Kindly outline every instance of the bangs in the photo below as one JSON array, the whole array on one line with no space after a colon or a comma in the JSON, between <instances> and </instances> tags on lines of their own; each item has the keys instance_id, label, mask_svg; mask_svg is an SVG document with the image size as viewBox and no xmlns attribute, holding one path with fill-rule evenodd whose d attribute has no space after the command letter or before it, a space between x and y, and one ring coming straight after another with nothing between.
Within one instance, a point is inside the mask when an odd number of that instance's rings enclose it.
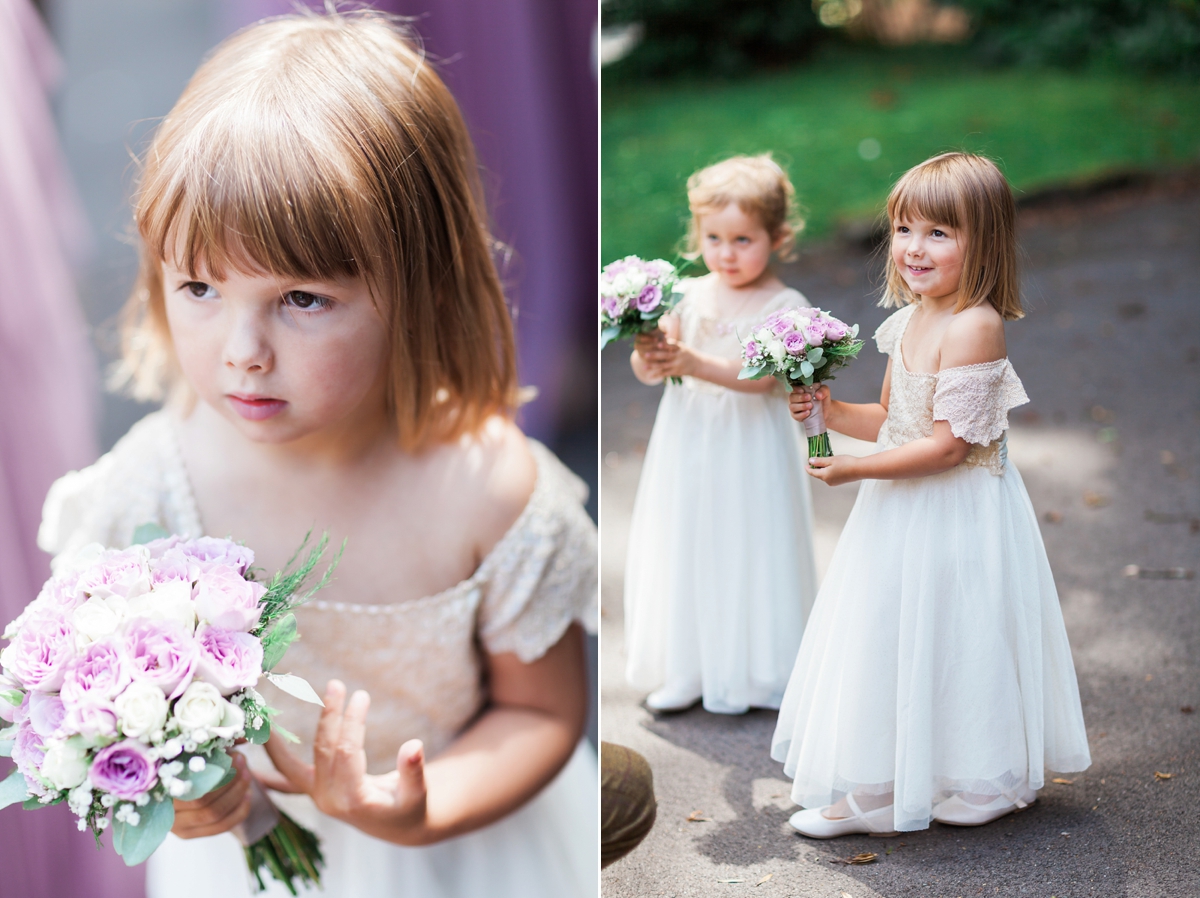
<instances>
[{"instance_id":1,"label":"bangs","mask_svg":"<svg viewBox=\"0 0 1200 898\"><path fill-rule=\"evenodd\" d=\"M362 277L370 281L382 266L369 252L389 243L370 226L379 220L377 186L363 176L354 156L363 157L360 149L348 145L348 135L329 132L329 119L306 123L272 108L271 96L248 96L245 103L231 104L209 111L185 139L167 145L148 172L138 199L137 224L147 250L160 261L169 261L197 278L201 265L212 278L221 279L229 268L246 273L264 272L301 281L323 281Z\"/></svg>"},{"instance_id":2,"label":"bangs","mask_svg":"<svg viewBox=\"0 0 1200 898\"><path fill-rule=\"evenodd\" d=\"M942 166L926 163L907 172L897 183L889 196L887 204L887 216L889 221L921 219L959 229L965 226L965 211L962 207L962 194L960 181Z\"/></svg>"}]
</instances>

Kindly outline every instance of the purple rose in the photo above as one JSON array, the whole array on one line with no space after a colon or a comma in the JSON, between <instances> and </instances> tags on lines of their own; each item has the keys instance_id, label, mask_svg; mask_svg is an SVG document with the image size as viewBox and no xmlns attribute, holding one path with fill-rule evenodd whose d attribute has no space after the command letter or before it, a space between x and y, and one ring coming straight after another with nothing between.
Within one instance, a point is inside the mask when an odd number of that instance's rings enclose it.
<instances>
[{"instance_id":1,"label":"purple rose","mask_svg":"<svg viewBox=\"0 0 1200 898\"><path fill-rule=\"evenodd\" d=\"M29 723L40 737L48 738L55 735L62 725L65 714L64 702L57 696L33 692L29 697Z\"/></svg>"},{"instance_id":2,"label":"purple rose","mask_svg":"<svg viewBox=\"0 0 1200 898\"><path fill-rule=\"evenodd\" d=\"M133 801L153 787L157 779L157 763L150 756L148 747L135 740L128 739L110 745L100 750L94 758L88 776L93 787L125 800Z\"/></svg>"},{"instance_id":3,"label":"purple rose","mask_svg":"<svg viewBox=\"0 0 1200 898\"><path fill-rule=\"evenodd\" d=\"M837 319L828 318L821 323L823 324L826 338L831 341L836 342L844 338L849 331L846 325Z\"/></svg>"},{"instance_id":4,"label":"purple rose","mask_svg":"<svg viewBox=\"0 0 1200 898\"><path fill-rule=\"evenodd\" d=\"M180 550L197 561L202 572L217 566L228 566L236 569L239 575L244 575L254 561L253 551L230 540L207 537L200 538L179 544Z\"/></svg>"},{"instance_id":5,"label":"purple rose","mask_svg":"<svg viewBox=\"0 0 1200 898\"><path fill-rule=\"evenodd\" d=\"M70 666L65 674L60 693L63 702L70 708L82 705L108 707L111 700L121 693L130 682L130 672L118 645L111 640L103 640L91 644Z\"/></svg>"},{"instance_id":6,"label":"purple rose","mask_svg":"<svg viewBox=\"0 0 1200 898\"><path fill-rule=\"evenodd\" d=\"M784 336L783 341L785 348L790 355L799 356L804 352L806 346L804 337L800 334L796 332L791 332Z\"/></svg>"},{"instance_id":7,"label":"purple rose","mask_svg":"<svg viewBox=\"0 0 1200 898\"><path fill-rule=\"evenodd\" d=\"M648 312L652 311L659 306L662 298L662 288L656 284L651 284L644 287L633 303L640 312Z\"/></svg>"},{"instance_id":8,"label":"purple rose","mask_svg":"<svg viewBox=\"0 0 1200 898\"><path fill-rule=\"evenodd\" d=\"M167 550L158 558L151 563L151 582L153 587L162 583L174 580L191 583L198 579L201 571L200 562L176 546Z\"/></svg>"},{"instance_id":9,"label":"purple rose","mask_svg":"<svg viewBox=\"0 0 1200 898\"><path fill-rule=\"evenodd\" d=\"M792 323L781 317L773 319L769 319L767 325L770 329L772 334L778 337L781 337L791 331L793 327Z\"/></svg>"},{"instance_id":10,"label":"purple rose","mask_svg":"<svg viewBox=\"0 0 1200 898\"><path fill-rule=\"evenodd\" d=\"M601 309L611 318L616 318L620 310L620 301L618 297L610 295L603 295L601 298Z\"/></svg>"},{"instance_id":11,"label":"purple rose","mask_svg":"<svg viewBox=\"0 0 1200 898\"><path fill-rule=\"evenodd\" d=\"M761 348L757 342L753 340L751 340L746 343L744 352L746 360L755 360L761 357Z\"/></svg>"},{"instance_id":12,"label":"purple rose","mask_svg":"<svg viewBox=\"0 0 1200 898\"><path fill-rule=\"evenodd\" d=\"M258 623L261 613L259 602L267 590L262 585L246 580L234 569L226 566L217 566L205 572L197 583L194 599L197 616L210 624L232 630L249 631Z\"/></svg>"},{"instance_id":13,"label":"purple rose","mask_svg":"<svg viewBox=\"0 0 1200 898\"><path fill-rule=\"evenodd\" d=\"M139 619L128 630L125 637L125 654L132 679L156 686L171 699L180 696L192 680L198 656L197 644L178 622L170 620Z\"/></svg>"},{"instance_id":14,"label":"purple rose","mask_svg":"<svg viewBox=\"0 0 1200 898\"><path fill-rule=\"evenodd\" d=\"M825 335L825 330L821 323L815 321L803 328L804 338L809 346L815 347L823 345Z\"/></svg>"},{"instance_id":15,"label":"purple rose","mask_svg":"<svg viewBox=\"0 0 1200 898\"><path fill-rule=\"evenodd\" d=\"M88 738L105 737L113 737L117 735L117 717L110 704L108 707L90 704L81 704L68 709L64 722L64 729L71 734L80 734Z\"/></svg>"},{"instance_id":16,"label":"purple rose","mask_svg":"<svg viewBox=\"0 0 1200 898\"><path fill-rule=\"evenodd\" d=\"M0 654L0 661L6 672L26 689L46 693L57 691L62 683L66 669L74 657L75 633L62 613L42 610L26 619L8 646Z\"/></svg>"},{"instance_id":17,"label":"purple rose","mask_svg":"<svg viewBox=\"0 0 1200 898\"><path fill-rule=\"evenodd\" d=\"M19 726L15 736L11 754L12 759L25 777L31 780L40 769L45 753L42 744L42 738L34 729L30 722L26 720Z\"/></svg>"},{"instance_id":18,"label":"purple rose","mask_svg":"<svg viewBox=\"0 0 1200 898\"><path fill-rule=\"evenodd\" d=\"M199 649L199 657L196 670L197 677L215 686L222 696L227 696L241 689L254 686L262 673L263 650L260 641L246 633L214 626L204 626L197 631L196 638Z\"/></svg>"},{"instance_id":19,"label":"purple rose","mask_svg":"<svg viewBox=\"0 0 1200 898\"><path fill-rule=\"evenodd\" d=\"M154 560L161 558L166 552L184 542L183 536L175 535L155 540L145 544L145 548L149 553L151 559Z\"/></svg>"},{"instance_id":20,"label":"purple rose","mask_svg":"<svg viewBox=\"0 0 1200 898\"><path fill-rule=\"evenodd\" d=\"M99 561L93 563L82 572L76 587L78 591L92 597L105 598L116 595L128 598L148 591L150 587L150 572L148 562L148 555L143 547L135 546L121 551L106 551Z\"/></svg>"}]
</instances>

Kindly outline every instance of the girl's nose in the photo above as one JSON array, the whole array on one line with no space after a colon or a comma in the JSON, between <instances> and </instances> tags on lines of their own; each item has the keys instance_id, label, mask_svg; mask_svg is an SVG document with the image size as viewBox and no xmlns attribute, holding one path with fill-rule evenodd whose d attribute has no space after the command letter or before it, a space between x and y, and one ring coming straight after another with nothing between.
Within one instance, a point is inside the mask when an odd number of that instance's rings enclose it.
<instances>
[{"instance_id":1,"label":"girl's nose","mask_svg":"<svg viewBox=\"0 0 1200 898\"><path fill-rule=\"evenodd\" d=\"M268 341L260 325L250 316L243 315L237 317L225 342L223 353L223 362L227 368L256 373L265 373L272 367L273 355Z\"/></svg>"}]
</instances>

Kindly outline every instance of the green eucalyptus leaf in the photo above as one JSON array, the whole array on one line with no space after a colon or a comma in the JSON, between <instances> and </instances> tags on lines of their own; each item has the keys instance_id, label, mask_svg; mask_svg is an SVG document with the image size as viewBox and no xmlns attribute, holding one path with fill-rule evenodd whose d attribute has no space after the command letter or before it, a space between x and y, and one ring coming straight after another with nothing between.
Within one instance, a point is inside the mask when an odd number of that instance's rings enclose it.
<instances>
[{"instance_id":1,"label":"green eucalyptus leaf","mask_svg":"<svg viewBox=\"0 0 1200 898\"><path fill-rule=\"evenodd\" d=\"M245 734L248 741L253 744L260 745L264 744L269 738L271 731L271 725L266 715L263 715L261 725L256 728L251 728L247 723Z\"/></svg>"},{"instance_id":2,"label":"green eucalyptus leaf","mask_svg":"<svg viewBox=\"0 0 1200 898\"><path fill-rule=\"evenodd\" d=\"M612 325L601 328L601 350L610 342L618 339L621 335L621 327L618 325Z\"/></svg>"},{"instance_id":3,"label":"green eucalyptus leaf","mask_svg":"<svg viewBox=\"0 0 1200 898\"><path fill-rule=\"evenodd\" d=\"M219 751L208 757L202 755L182 756L178 759L184 762L184 770L177 778L191 783L191 789L181 797L185 800L190 801L200 798L220 785L232 766L232 758L225 752ZM189 765L192 757L203 757L205 761L205 768L198 772L193 772Z\"/></svg>"},{"instance_id":4,"label":"green eucalyptus leaf","mask_svg":"<svg viewBox=\"0 0 1200 898\"><path fill-rule=\"evenodd\" d=\"M145 544L155 540L169 537L172 534L156 522L149 522L142 524L135 529L132 540L132 544Z\"/></svg>"},{"instance_id":5,"label":"green eucalyptus leaf","mask_svg":"<svg viewBox=\"0 0 1200 898\"><path fill-rule=\"evenodd\" d=\"M815 369L813 364L806 360L801 362L800 369L803 377L807 379L811 378ZM811 380L805 380L806 384L811 383Z\"/></svg>"},{"instance_id":6,"label":"green eucalyptus leaf","mask_svg":"<svg viewBox=\"0 0 1200 898\"><path fill-rule=\"evenodd\" d=\"M15 767L0 784L0 809L19 802L23 802L29 797L25 778Z\"/></svg>"},{"instance_id":7,"label":"green eucalyptus leaf","mask_svg":"<svg viewBox=\"0 0 1200 898\"><path fill-rule=\"evenodd\" d=\"M297 637L297 630L296 619L293 613L289 612L280 618L263 640L263 670L268 671L273 669L283 657L289 647Z\"/></svg>"},{"instance_id":8,"label":"green eucalyptus leaf","mask_svg":"<svg viewBox=\"0 0 1200 898\"><path fill-rule=\"evenodd\" d=\"M127 866L134 866L147 860L165 839L173 825L175 816L173 802L169 797L158 800L153 800L137 810L140 818L137 826L131 826L126 822L113 819L111 826L113 834L113 847L124 860Z\"/></svg>"},{"instance_id":9,"label":"green eucalyptus leaf","mask_svg":"<svg viewBox=\"0 0 1200 898\"><path fill-rule=\"evenodd\" d=\"M16 740L6 739L8 740L0 740L0 757L11 757L13 748Z\"/></svg>"},{"instance_id":10,"label":"green eucalyptus leaf","mask_svg":"<svg viewBox=\"0 0 1200 898\"><path fill-rule=\"evenodd\" d=\"M19 707L23 701L25 693L17 689L9 689L5 690L0 690L0 699L15 707Z\"/></svg>"},{"instance_id":11,"label":"green eucalyptus leaf","mask_svg":"<svg viewBox=\"0 0 1200 898\"><path fill-rule=\"evenodd\" d=\"M762 376L766 365L755 365L745 367L740 370L737 379L741 380L748 379L756 379Z\"/></svg>"}]
</instances>

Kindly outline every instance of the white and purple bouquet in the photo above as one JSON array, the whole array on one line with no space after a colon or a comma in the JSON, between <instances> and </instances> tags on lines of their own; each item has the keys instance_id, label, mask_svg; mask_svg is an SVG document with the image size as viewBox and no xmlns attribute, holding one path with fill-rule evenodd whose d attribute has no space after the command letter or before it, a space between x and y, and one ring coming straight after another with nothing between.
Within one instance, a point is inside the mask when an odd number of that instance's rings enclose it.
<instances>
[{"instance_id":1,"label":"white and purple bouquet","mask_svg":"<svg viewBox=\"0 0 1200 898\"><path fill-rule=\"evenodd\" d=\"M743 341L743 366L738 379L756 379L774 375L789 391L798 385L811 386L834 379L833 372L849 363L860 351L863 341L857 339L858 325L849 326L820 309L803 307L781 310L771 315ZM808 440L810 457L827 457L832 455L820 403L814 399L812 413L803 423Z\"/></svg>"},{"instance_id":2,"label":"white and purple bouquet","mask_svg":"<svg viewBox=\"0 0 1200 898\"><path fill-rule=\"evenodd\" d=\"M655 331L659 325L659 320L676 305L680 298L676 288L678 277L674 266L662 259L647 261L632 255L603 267L600 277L600 304L601 350L612 341ZM679 378L672 378L673 383L680 383Z\"/></svg>"},{"instance_id":3,"label":"white and purple bouquet","mask_svg":"<svg viewBox=\"0 0 1200 898\"><path fill-rule=\"evenodd\" d=\"M195 800L233 779L231 748L238 742L265 743L273 727L286 738L296 739L271 720L276 713L255 689L261 676L295 697L320 704L319 698L303 678L272 672L297 634L293 610L329 581L337 557L314 588L302 591L328 545L324 536L298 567L293 567L308 538L286 568L265 583L260 582L251 549L226 539L172 537L154 524L138 528L133 547L119 551L92 544L60 563L37 597L3 632L9 643L0 653L0 719L12 725L0 730L0 756L11 756L17 767L0 784L0 808L21 801L29 810L66 801L81 831L90 827L96 839L111 827L114 848L130 866L143 862L162 843L174 822L173 799ZM294 881L319 883L320 848L315 836L275 809L255 785L254 811L240 833L250 869L262 889L264 869L296 894Z\"/></svg>"}]
</instances>

